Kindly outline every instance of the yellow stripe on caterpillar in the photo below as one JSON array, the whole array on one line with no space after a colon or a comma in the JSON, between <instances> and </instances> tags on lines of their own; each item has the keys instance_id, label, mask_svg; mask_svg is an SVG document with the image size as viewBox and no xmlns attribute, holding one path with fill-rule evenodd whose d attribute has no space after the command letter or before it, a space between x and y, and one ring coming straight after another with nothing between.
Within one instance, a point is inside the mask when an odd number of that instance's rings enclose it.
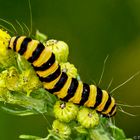
<instances>
[{"instance_id":1,"label":"yellow stripe on caterpillar","mask_svg":"<svg viewBox=\"0 0 140 140\"><path fill-rule=\"evenodd\" d=\"M102 111L103 110L106 103L108 99L108 93L104 90L102 90L103 95L102 100L101 102L97 108L98 111Z\"/></svg>"},{"instance_id":2,"label":"yellow stripe on caterpillar","mask_svg":"<svg viewBox=\"0 0 140 140\"><path fill-rule=\"evenodd\" d=\"M56 71L56 70L59 66L57 60L50 68L44 71L36 71L37 74L41 77L46 77L51 74L55 71Z\"/></svg>"},{"instance_id":3,"label":"yellow stripe on caterpillar","mask_svg":"<svg viewBox=\"0 0 140 140\"><path fill-rule=\"evenodd\" d=\"M82 96L83 85L82 81L79 81L79 84L75 94L74 97L73 97L68 101L70 101L77 104L81 102L80 101Z\"/></svg>"},{"instance_id":4,"label":"yellow stripe on caterpillar","mask_svg":"<svg viewBox=\"0 0 140 140\"><path fill-rule=\"evenodd\" d=\"M85 103L84 105L88 107L94 107L94 106L96 102L97 91L97 87L94 85L90 85L90 91L88 99Z\"/></svg>"},{"instance_id":5,"label":"yellow stripe on caterpillar","mask_svg":"<svg viewBox=\"0 0 140 140\"><path fill-rule=\"evenodd\" d=\"M29 41L27 48L28 48L24 54L23 55L25 58L26 59L28 60L32 55L32 54L37 47L37 46L39 43L39 41L33 40L30 42Z\"/></svg>"},{"instance_id":6,"label":"yellow stripe on caterpillar","mask_svg":"<svg viewBox=\"0 0 140 140\"><path fill-rule=\"evenodd\" d=\"M57 98L64 98L68 93L67 92L69 87L71 83L72 78L70 77L68 77L68 79L64 86L63 87L59 92L58 92L53 93L59 97Z\"/></svg>"},{"instance_id":7,"label":"yellow stripe on caterpillar","mask_svg":"<svg viewBox=\"0 0 140 140\"><path fill-rule=\"evenodd\" d=\"M46 62L47 62L50 57L51 57L52 53L50 49L46 47L42 52L37 60L33 62L33 65L37 67L39 67Z\"/></svg>"}]
</instances>

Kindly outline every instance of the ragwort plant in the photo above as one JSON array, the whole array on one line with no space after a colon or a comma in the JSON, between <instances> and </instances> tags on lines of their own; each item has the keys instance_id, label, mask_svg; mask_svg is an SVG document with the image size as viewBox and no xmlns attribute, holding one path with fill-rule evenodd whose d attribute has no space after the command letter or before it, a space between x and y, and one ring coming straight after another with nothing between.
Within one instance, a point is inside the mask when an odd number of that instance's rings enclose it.
<instances>
[{"instance_id":1,"label":"ragwort plant","mask_svg":"<svg viewBox=\"0 0 140 140\"><path fill-rule=\"evenodd\" d=\"M118 128L112 122L110 118L106 118L99 114L95 110L81 106L76 105L70 102L61 101L51 94L44 89L42 84L39 79L31 65L21 56L11 50L8 49L8 43L11 37L7 32L0 28L0 100L3 104L1 108L11 114L21 116L40 114L47 118L48 123L51 124L51 127L47 126L48 130L46 133L46 137L42 138L37 136L28 135L24 134L19 136L20 139L45 140L65 140L69 139L78 140L125 140L127 139L122 129ZM44 45L52 50L55 55L57 60L60 64L62 71L66 72L70 76L76 78L80 81L80 77L75 66L68 61L69 48L67 44L63 41L51 40L47 40L47 36L37 31L34 39L41 41ZM16 109L11 107L10 105L16 105ZM17 106L19 107L17 110ZM51 119L48 118L51 117Z\"/></svg>"}]
</instances>

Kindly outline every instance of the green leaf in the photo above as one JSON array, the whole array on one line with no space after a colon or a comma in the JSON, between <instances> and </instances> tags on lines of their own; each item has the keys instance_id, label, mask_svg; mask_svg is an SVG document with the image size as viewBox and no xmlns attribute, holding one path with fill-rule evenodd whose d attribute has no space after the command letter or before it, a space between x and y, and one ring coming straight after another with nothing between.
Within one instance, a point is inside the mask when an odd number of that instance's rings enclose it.
<instances>
[{"instance_id":1,"label":"green leaf","mask_svg":"<svg viewBox=\"0 0 140 140\"><path fill-rule=\"evenodd\" d=\"M35 39L36 39L41 42L43 43L47 40L47 36L44 34L40 32L39 31L38 29L36 32Z\"/></svg>"},{"instance_id":2,"label":"green leaf","mask_svg":"<svg viewBox=\"0 0 140 140\"><path fill-rule=\"evenodd\" d=\"M41 140L43 138L39 137L30 135L20 135L19 138L22 139L26 139L37 140Z\"/></svg>"},{"instance_id":3,"label":"green leaf","mask_svg":"<svg viewBox=\"0 0 140 140\"><path fill-rule=\"evenodd\" d=\"M13 115L22 116L33 115L35 113L32 111L27 109L25 110L15 110L2 106L1 108L8 113Z\"/></svg>"},{"instance_id":4,"label":"green leaf","mask_svg":"<svg viewBox=\"0 0 140 140\"><path fill-rule=\"evenodd\" d=\"M82 134L87 134L88 133L87 129L86 129L81 126L77 126L79 127L74 127L76 131Z\"/></svg>"},{"instance_id":5,"label":"green leaf","mask_svg":"<svg viewBox=\"0 0 140 140\"><path fill-rule=\"evenodd\" d=\"M112 140L110 136L109 137L108 133L103 133L98 129L92 129L90 132L91 139L96 140Z\"/></svg>"},{"instance_id":6,"label":"green leaf","mask_svg":"<svg viewBox=\"0 0 140 140\"><path fill-rule=\"evenodd\" d=\"M113 125L110 126L110 127L113 134L114 139L117 140L121 140L119 139L124 140L126 139L126 138L123 130Z\"/></svg>"}]
</instances>

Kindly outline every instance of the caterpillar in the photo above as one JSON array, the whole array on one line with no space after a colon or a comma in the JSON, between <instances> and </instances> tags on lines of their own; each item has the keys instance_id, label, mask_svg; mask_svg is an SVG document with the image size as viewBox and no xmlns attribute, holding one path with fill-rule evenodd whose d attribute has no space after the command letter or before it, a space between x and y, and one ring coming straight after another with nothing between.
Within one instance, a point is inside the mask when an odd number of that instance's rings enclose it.
<instances>
[{"instance_id":1,"label":"caterpillar","mask_svg":"<svg viewBox=\"0 0 140 140\"><path fill-rule=\"evenodd\" d=\"M49 92L55 95L60 99L67 102L69 101L75 103L73 104L83 105L90 108L97 109L95 110L103 115L103 116L110 117L114 116L116 113L116 105L115 100L106 90L102 90L98 87L94 85L89 85L67 75L65 72L61 71L60 65L58 63L55 58L54 54L49 48L45 47L42 43L37 40L34 40L28 37L24 36L15 36L11 38L9 42L8 49L11 49L23 56L28 62L30 62L34 69L41 82L43 82L43 87Z\"/></svg>"}]
</instances>

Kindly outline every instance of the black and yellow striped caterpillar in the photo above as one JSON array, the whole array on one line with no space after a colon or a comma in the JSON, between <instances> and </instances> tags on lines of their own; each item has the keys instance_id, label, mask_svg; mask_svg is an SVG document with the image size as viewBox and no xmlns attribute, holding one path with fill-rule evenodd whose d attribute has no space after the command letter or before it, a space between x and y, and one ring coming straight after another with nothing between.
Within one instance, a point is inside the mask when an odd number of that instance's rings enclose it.
<instances>
[{"instance_id":1,"label":"black and yellow striped caterpillar","mask_svg":"<svg viewBox=\"0 0 140 140\"><path fill-rule=\"evenodd\" d=\"M116 113L116 106L115 99L112 97L110 95L107 91L103 90L102 90L94 85L89 85L67 75L65 72L61 71L60 66L56 60L55 61L55 56L53 52L48 48L43 45L43 44L36 40L34 40L25 36L15 36L10 39L8 47L9 49L13 49L14 51L19 53L21 55L27 60L31 63L39 78L43 83L44 88L51 93L55 95L59 98L64 101L69 101L79 105L82 105L95 109L103 115L109 117L114 116Z\"/></svg>"}]
</instances>

